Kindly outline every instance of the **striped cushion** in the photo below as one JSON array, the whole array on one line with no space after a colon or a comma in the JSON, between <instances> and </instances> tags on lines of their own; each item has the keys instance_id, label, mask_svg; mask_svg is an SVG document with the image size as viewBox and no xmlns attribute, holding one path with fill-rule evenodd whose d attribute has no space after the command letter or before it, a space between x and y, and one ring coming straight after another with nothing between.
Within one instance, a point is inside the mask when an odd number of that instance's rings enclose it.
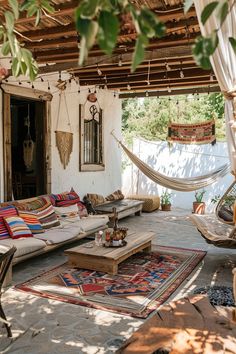
<instances>
[{"instance_id":1,"label":"striped cushion","mask_svg":"<svg viewBox=\"0 0 236 354\"><path fill-rule=\"evenodd\" d=\"M38 218L41 224L44 229L48 229L52 227L60 225L60 222L57 217L54 211L52 204L44 199L44 204L40 207L38 209L34 210L34 212Z\"/></svg>"},{"instance_id":2,"label":"striped cushion","mask_svg":"<svg viewBox=\"0 0 236 354\"><path fill-rule=\"evenodd\" d=\"M55 195L56 194L51 194L52 198L54 198L55 202L55 206L60 207L64 207L76 204L79 202L80 202L80 198L78 194L73 190L69 191L71 192L67 192Z\"/></svg>"},{"instance_id":3,"label":"striped cushion","mask_svg":"<svg viewBox=\"0 0 236 354\"><path fill-rule=\"evenodd\" d=\"M7 207L0 208L0 240L7 238L9 238L9 233L7 228L4 222L3 217L14 216L18 216L16 208L13 206L5 206Z\"/></svg>"},{"instance_id":4,"label":"striped cushion","mask_svg":"<svg viewBox=\"0 0 236 354\"><path fill-rule=\"evenodd\" d=\"M32 234L37 234L45 232L45 231L42 226L37 216L34 212L24 211L19 211L19 215L24 221L29 228L31 230Z\"/></svg>"},{"instance_id":5,"label":"striped cushion","mask_svg":"<svg viewBox=\"0 0 236 354\"><path fill-rule=\"evenodd\" d=\"M11 238L16 239L23 237L32 237L32 233L29 228L21 217L17 216L10 216L8 217L4 217L3 219L8 230L9 234Z\"/></svg>"}]
</instances>

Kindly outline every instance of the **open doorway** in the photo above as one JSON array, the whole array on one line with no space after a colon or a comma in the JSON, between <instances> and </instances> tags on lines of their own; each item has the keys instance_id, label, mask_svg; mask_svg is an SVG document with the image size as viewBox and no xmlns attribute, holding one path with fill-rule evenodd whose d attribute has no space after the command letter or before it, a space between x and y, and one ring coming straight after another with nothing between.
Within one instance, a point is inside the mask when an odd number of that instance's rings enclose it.
<instances>
[{"instance_id":1,"label":"open doorway","mask_svg":"<svg viewBox=\"0 0 236 354\"><path fill-rule=\"evenodd\" d=\"M32 197L41 194L46 193L45 184L45 173L42 172L45 170L44 151L44 121L43 117L44 113L44 104L43 102L11 96L10 102L11 114L11 152L12 158L11 162L12 176L12 193L14 199L22 199Z\"/></svg>"},{"instance_id":2,"label":"open doorway","mask_svg":"<svg viewBox=\"0 0 236 354\"><path fill-rule=\"evenodd\" d=\"M53 96L46 92L39 90L33 90L18 86L2 84L3 96L3 142L4 164L4 200L23 199L32 197L43 194L47 194L51 192L51 108L50 102Z\"/></svg>"}]
</instances>

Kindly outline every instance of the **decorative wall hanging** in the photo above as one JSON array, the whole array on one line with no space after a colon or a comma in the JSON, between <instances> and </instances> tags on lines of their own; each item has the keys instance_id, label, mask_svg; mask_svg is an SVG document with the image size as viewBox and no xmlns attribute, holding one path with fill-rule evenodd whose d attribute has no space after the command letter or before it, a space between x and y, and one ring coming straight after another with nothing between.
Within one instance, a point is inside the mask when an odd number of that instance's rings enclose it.
<instances>
[{"instance_id":1,"label":"decorative wall hanging","mask_svg":"<svg viewBox=\"0 0 236 354\"><path fill-rule=\"evenodd\" d=\"M73 134L71 131L71 126L66 98L64 91L61 90L59 96L59 101L57 119L57 124L55 133L56 135L56 144L59 154L61 163L62 163L64 169L65 169L69 162L73 147ZM70 130L70 132L62 131L58 130L59 124L60 110L62 98L63 95L64 99L66 111L68 123Z\"/></svg>"},{"instance_id":2,"label":"decorative wall hanging","mask_svg":"<svg viewBox=\"0 0 236 354\"><path fill-rule=\"evenodd\" d=\"M175 142L183 144L206 144L211 143L213 146L216 142L215 129L215 120L193 124L187 124L169 123L168 128L168 136L167 141L173 143Z\"/></svg>"},{"instance_id":3,"label":"decorative wall hanging","mask_svg":"<svg viewBox=\"0 0 236 354\"><path fill-rule=\"evenodd\" d=\"M24 163L27 169L30 169L31 166L33 161L34 146L35 144L31 137L30 130L30 115L29 117L30 111L30 106L28 103L28 114L26 118L25 119L24 125L27 127L27 132L25 140L23 142L23 155Z\"/></svg>"}]
</instances>

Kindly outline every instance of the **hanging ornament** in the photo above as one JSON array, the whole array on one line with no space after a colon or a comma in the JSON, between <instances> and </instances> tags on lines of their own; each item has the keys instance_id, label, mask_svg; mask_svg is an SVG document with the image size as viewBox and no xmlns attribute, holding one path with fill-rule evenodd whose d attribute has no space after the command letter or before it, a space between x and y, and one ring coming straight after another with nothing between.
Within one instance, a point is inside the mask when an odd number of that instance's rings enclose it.
<instances>
[{"instance_id":1,"label":"hanging ornament","mask_svg":"<svg viewBox=\"0 0 236 354\"><path fill-rule=\"evenodd\" d=\"M25 126L27 126L27 132L25 140L23 142L23 155L24 163L27 169L30 169L31 166L33 161L34 145L35 145L31 137L30 132L30 107L28 103L28 114L26 118L25 119Z\"/></svg>"}]
</instances>

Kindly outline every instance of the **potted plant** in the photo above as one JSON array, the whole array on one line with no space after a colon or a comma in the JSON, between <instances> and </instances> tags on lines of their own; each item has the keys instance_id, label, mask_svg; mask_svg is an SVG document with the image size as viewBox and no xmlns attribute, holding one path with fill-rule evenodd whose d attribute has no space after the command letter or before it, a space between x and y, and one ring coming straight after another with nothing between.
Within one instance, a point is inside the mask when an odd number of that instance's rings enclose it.
<instances>
[{"instance_id":1,"label":"potted plant","mask_svg":"<svg viewBox=\"0 0 236 354\"><path fill-rule=\"evenodd\" d=\"M171 209L171 193L170 193L166 191L162 193L161 198L161 209L164 211L170 211Z\"/></svg>"},{"instance_id":2,"label":"potted plant","mask_svg":"<svg viewBox=\"0 0 236 354\"><path fill-rule=\"evenodd\" d=\"M205 212L205 202L203 202L203 197L206 192L205 190L200 190L202 191L196 191L195 193L195 197L196 201L193 202L193 213L200 214L204 214Z\"/></svg>"}]
</instances>

